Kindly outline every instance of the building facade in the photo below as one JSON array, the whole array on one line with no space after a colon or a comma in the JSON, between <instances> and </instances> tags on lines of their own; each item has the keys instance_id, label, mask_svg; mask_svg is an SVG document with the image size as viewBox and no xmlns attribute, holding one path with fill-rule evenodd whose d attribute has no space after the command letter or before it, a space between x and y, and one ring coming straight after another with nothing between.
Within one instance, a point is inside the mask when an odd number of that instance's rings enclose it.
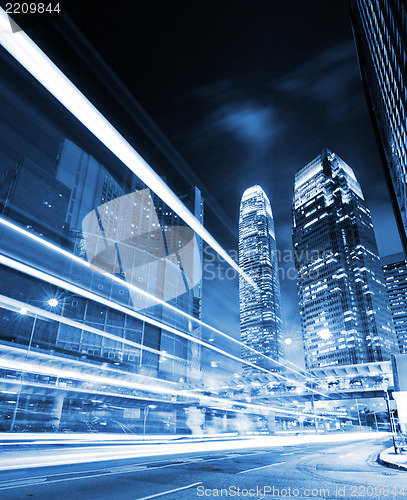
<instances>
[{"instance_id":1,"label":"building facade","mask_svg":"<svg viewBox=\"0 0 407 500\"><path fill-rule=\"evenodd\" d=\"M396 338L387 296L370 213L357 180L352 169L334 153L324 149L324 152L300 170L295 177L293 211L293 242L306 364L308 369L337 365L344 365L389 360L391 354L398 351Z\"/></svg>"},{"instance_id":2,"label":"building facade","mask_svg":"<svg viewBox=\"0 0 407 500\"><path fill-rule=\"evenodd\" d=\"M399 345L400 353L407 354L407 261L406 256L402 253L398 253L382 258L383 271L395 328Z\"/></svg>"},{"instance_id":3,"label":"building facade","mask_svg":"<svg viewBox=\"0 0 407 500\"><path fill-rule=\"evenodd\" d=\"M242 348L242 359L268 369L275 370L277 365L260 354L277 361L283 354L281 331L282 326L280 304L280 286L278 272L277 252L273 216L270 203L263 189L257 185L247 189L244 193L240 205L239 228L239 265L246 276L240 276L239 281L240 315L241 340L247 347ZM261 354L254 353L250 348L257 350Z\"/></svg>"},{"instance_id":4,"label":"building facade","mask_svg":"<svg viewBox=\"0 0 407 500\"><path fill-rule=\"evenodd\" d=\"M202 257L202 243L177 215L135 178L128 183L119 183L105 167L67 138L61 145L54 171L48 172L26 159L19 161L15 168L6 171L0 186L0 214L7 221L0 228L4 254L82 290L85 294L69 292L26 275L16 269L0 268L3 294L11 299L34 305L61 316L61 322L20 317L11 309L0 310L0 340L17 344L31 344L39 349L55 351L100 362L106 362L130 370L168 379L200 378L200 345L156 325L156 321L196 337L200 337L200 329L197 323L188 320L185 313L200 320L202 291L201 275ZM203 201L199 189L193 188L181 198L198 220L203 223ZM170 254L180 256L185 248L194 254L194 259L184 259L182 267ZM173 307L168 308L152 300L148 302L137 290L148 293ZM149 255L143 252L140 234L149 240ZM123 308L141 313L146 320L124 312ZM52 298L56 306L50 307L47 301ZM88 220L94 221L93 226L84 224ZM81 259L92 266L80 265ZM141 265L147 256L148 266ZM137 252L142 256L135 264ZM135 347L131 343L139 344L143 349ZM196 278L192 285L191 274ZM140 202L138 207L134 206L136 200ZM153 236L159 237L151 244ZM90 293L94 298L85 298ZM140 224L140 231L134 227Z\"/></svg>"},{"instance_id":5,"label":"building facade","mask_svg":"<svg viewBox=\"0 0 407 500\"><path fill-rule=\"evenodd\" d=\"M407 225L407 111L406 107L407 95L407 6L404 0L352 0L351 5L352 22L363 84L372 121L375 129L377 142L379 147L402 243L406 253L407 247L406 229Z\"/></svg>"}]
</instances>

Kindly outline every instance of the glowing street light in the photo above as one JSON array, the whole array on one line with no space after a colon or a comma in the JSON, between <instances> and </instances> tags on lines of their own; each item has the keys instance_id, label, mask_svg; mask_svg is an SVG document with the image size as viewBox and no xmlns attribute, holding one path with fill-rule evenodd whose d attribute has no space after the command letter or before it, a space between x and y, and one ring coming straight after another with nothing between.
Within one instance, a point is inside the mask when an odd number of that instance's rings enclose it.
<instances>
[{"instance_id":1,"label":"glowing street light","mask_svg":"<svg viewBox=\"0 0 407 500\"><path fill-rule=\"evenodd\" d=\"M27 315L28 312L26 308L22 308L19 310L19 314L22 315Z\"/></svg>"},{"instance_id":2,"label":"glowing street light","mask_svg":"<svg viewBox=\"0 0 407 500\"><path fill-rule=\"evenodd\" d=\"M56 298L52 298L48 300L48 302L49 306L55 308L53 307L57 307L59 302L58 301Z\"/></svg>"},{"instance_id":3,"label":"glowing street light","mask_svg":"<svg viewBox=\"0 0 407 500\"><path fill-rule=\"evenodd\" d=\"M327 328L325 328L318 331L318 336L323 340L328 340L332 335L329 329Z\"/></svg>"}]
</instances>

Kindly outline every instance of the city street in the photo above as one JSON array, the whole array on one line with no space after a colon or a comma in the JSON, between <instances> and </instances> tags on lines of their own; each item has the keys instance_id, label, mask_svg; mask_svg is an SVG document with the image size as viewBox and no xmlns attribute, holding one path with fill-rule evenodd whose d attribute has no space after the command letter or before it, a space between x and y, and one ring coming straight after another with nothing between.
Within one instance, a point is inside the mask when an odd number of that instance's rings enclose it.
<instances>
[{"instance_id":1,"label":"city street","mask_svg":"<svg viewBox=\"0 0 407 500\"><path fill-rule=\"evenodd\" d=\"M46 499L132 499L137 500L159 498L170 500L223 496L267 498L404 498L403 486L407 488L407 473L387 468L376 463L377 454L391 442L373 438L362 441L309 444L263 449L248 449L223 452L194 452L180 455L147 457L73 465L36 468L12 471L5 471L0 474L0 498L17 499L28 497ZM42 452L38 451L39 460Z\"/></svg>"}]
</instances>

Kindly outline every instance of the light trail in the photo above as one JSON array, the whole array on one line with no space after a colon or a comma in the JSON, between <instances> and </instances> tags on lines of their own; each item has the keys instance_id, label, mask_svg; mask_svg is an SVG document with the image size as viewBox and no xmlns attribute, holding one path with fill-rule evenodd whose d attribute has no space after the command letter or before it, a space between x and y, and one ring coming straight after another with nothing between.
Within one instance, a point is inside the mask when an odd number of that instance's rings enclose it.
<instances>
[{"instance_id":1,"label":"light trail","mask_svg":"<svg viewBox=\"0 0 407 500\"><path fill-rule=\"evenodd\" d=\"M195 317L156 297L128 282L111 274L59 247L54 244L35 235L2 217L0 217L0 224L45 247L84 267L88 270L96 272L123 286L156 302L163 306L204 327L242 347L246 348L252 352L277 365L285 367L304 378L306 377L299 371L300 367L293 365L296 369L289 367L286 363L293 364L289 362L282 362L275 360L251 347Z\"/></svg>"},{"instance_id":2,"label":"light trail","mask_svg":"<svg viewBox=\"0 0 407 500\"><path fill-rule=\"evenodd\" d=\"M228 358L251 367L255 369L293 383L289 378L277 372L271 371L242 359L219 348L156 320L139 313L84 289L61 279L5 256L0 255L0 263L15 270L47 282L61 288L116 310L134 317L140 320L151 324L169 332L182 337L192 342L196 343ZM311 391L329 398L329 396L316 390ZM122 337L117 337L117 341L122 341ZM23 307L27 308L27 306L32 307L27 304L23 304Z\"/></svg>"},{"instance_id":3,"label":"light trail","mask_svg":"<svg viewBox=\"0 0 407 500\"><path fill-rule=\"evenodd\" d=\"M253 281L236 263L215 239L193 215L160 177L112 125L30 38L22 30L15 33L12 31L9 18L4 10L0 8L0 42L7 52L13 57L96 137L158 196L184 220L190 228L215 250L217 254L254 287L258 287ZM194 339L198 343L240 362L244 363L258 370L270 373L275 373L231 355L198 339ZM194 338L177 331L177 334L189 339ZM151 324L158 323L154 320L143 319ZM168 326L155 325L170 331ZM271 362L286 366L276 360ZM232 338L218 331L219 334Z\"/></svg>"},{"instance_id":4,"label":"light trail","mask_svg":"<svg viewBox=\"0 0 407 500\"><path fill-rule=\"evenodd\" d=\"M234 269L250 283L255 286L253 282L236 263L215 239L193 215L160 177L100 112L79 90L66 76L22 30L16 33L12 31L9 18L4 10L0 8L0 42L3 47L76 118L120 160L158 196L171 208L205 241Z\"/></svg>"},{"instance_id":5,"label":"light trail","mask_svg":"<svg viewBox=\"0 0 407 500\"><path fill-rule=\"evenodd\" d=\"M276 406L251 404L243 401L222 398L218 398L211 396L198 396L187 390L172 388L162 388L157 384L148 386L141 383L123 380L123 378L113 378L80 372L73 370L65 369L59 369L54 366L50 366L43 364L38 364L28 361L23 362L11 360L3 357L0 360L0 369L4 369L27 373L75 380L81 382L89 382L102 385L122 387L132 390L139 390L145 392L150 392L163 395L176 395L184 397L189 397L193 400L199 400L198 404L238 413L244 409L245 414L248 412L263 415L275 412L285 415L308 417L315 417L327 420L336 420L331 417L327 417L308 413L299 412ZM69 392L95 393L107 396L129 398L141 400L148 399L152 401L154 399L141 395L122 394L95 389L83 389L79 387L61 386L54 386L50 384L38 383L29 380L25 380L22 384L32 386L59 390ZM2 379L1 383L15 384L20 382L10 379ZM197 401L190 401L184 404L197 404ZM169 404L171 401L164 401L160 400L159 403ZM57 357L54 361L61 362ZM242 409L233 408L237 406ZM160 379L155 380L161 383ZM91 364L90 367L95 368Z\"/></svg>"},{"instance_id":6,"label":"light trail","mask_svg":"<svg viewBox=\"0 0 407 500\"><path fill-rule=\"evenodd\" d=\"M0 218L0 224L16 232L73 261L89 270L95 271L125 287L133 290L155 300L159 303L192 320L241 346L246 347L253 352L260 355L266 359L281 366L285 365L246 345L242 342L213 327L194 317L159 299L129 283L92 265L88 262L29 232L1 217ZM235 359L242 363L248 364L253 367L267 373L273 374L273 376L289 381L288 377L269 370L265 369L241 359L235 357ZM107 300L97 294L93 294L97 303L103 300ZM151 323L155 320L143 315L141 320ZM316 390L306 388L317 394L329 397L327 394L323 394ZM211 344L205 343L205 346L213 350L218 349ZM110 335L113 340L122 341L123 338ZM305 376L297 371L291 368L289 369L303 377ZM57 279L59 279L47 273L43 273L47 276ZM21 303L21 308L26 308L27 304ZM197 341L196 337L190 337L189 340ZM179 330L176 331L180 334L189 335ZM296 381L300 386L305 387L301 382ZM128 314L132 311L126 308ZM70 284L75 287L78 285ZM64 281L67 285L70 283ZM83 290L79 286L78 289ZM61 287L66 289L66 286ZM226 354L226 351L221 352Z\"/></svg>"},{"instance_id":7,"label":"light trail","mask_svg":"<svg viewBox=\"0 0 407 500\"><path fill-rule=\"evenodd\" d=\"M359 433L319 435L285 436L261 436L252 438L197 442L193 439L187 443L183 442L149 445L127 445L99 447L94 451L79 449L81 448L61 450L44 453L39 457L35 456L35 465L38 467L108 461L118 459L175 455L190 453L194 454L206 452L253 449L276 448L298 446L314 443L327 443L360 441L364 442L368 439L384 439L388 437L389 433L379 432L372 437L372 433ZM33 468L33 457L28 452L26 456L15 456L11 458L6 455L0 458L0 470L7 470L27 468Z\"/></svg>"},{"instance_id":8,"label":"light trail","mask_svg":"<svg viewBox=\"0 0 407 500\"><path fill-rule=\"evenodd\" d=\"M176 195L150 166L111 124L66 76L22 30L16 33L12 31L9 18L4 10L0 8L0 43L10 54L65 107L120 160L188 224L190 228L218 253L221 258L227 263L255 288L259 288L254 282L239 266L187 208ZM303 376L301 373L276 360L270 360L278 365L283 366ZM218 330L213 328L216 333L236 342L240 342ZM269 360L270 358L248 346L244 346Z\"/></svg>"},{"instance_id":9,"label":"light trail","mask_svg":"<svg viewBox=\"0 0 407 500\"><path fill-rule=\"evenodd\" d=\"M186 360L178 357L136 342L118 336L73 320L64 316L58 315L49 311L31 305L3 295L0 295L0 308L3 308L13 310L17 313L23 309L34 316L38 316L71 326L77 329L86 331L132 347L155 354L161 357L176 360L174 361L184 362Z\"/></svg>"}]
</instances>

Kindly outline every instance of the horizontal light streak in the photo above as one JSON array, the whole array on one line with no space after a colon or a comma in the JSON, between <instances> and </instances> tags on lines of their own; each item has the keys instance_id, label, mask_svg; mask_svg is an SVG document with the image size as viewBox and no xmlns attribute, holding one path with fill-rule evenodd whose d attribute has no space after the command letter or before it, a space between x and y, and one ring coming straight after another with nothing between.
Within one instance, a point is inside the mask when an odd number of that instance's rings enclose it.
<instances>
[{"instance_id":1,"label":"horizontal light streak","mask_svg":"<svg viewBox=\"0 0 407 500\"><path fill-rule=\"evenodd\" d=\"M191 442L178 442L174 443L125 445L99 447L92 451L87 448L85 453L81 448L54 451L47 453L43 453L40 457L36 457L36 467L42 467L60 465L86 463L128 458L172 455L192 453L195 457L196 453L260 448L289 447L315 443L330 443L373 440L388 438L389 433L379 432L377 433L358 433L321 435L281 436L261 436L254 438L220 439L216 441L196 442L196 439L191 439ZM30 453L25 456L4 457L0 462L0 470L6 470L28 468L33 468L33 458Z\"/></svg>"},{"instance_id":2,"label":"horizontal light streak","mask_svg":"<svg viewBox=\"0 0 407 500\"><path fill-rule=\"evenodd\" d=\"M90 264L86 261L55 245L31 233L0 216L0 223L4 226L73 261L89 270L95 271L105 276L121 285L133 290L155 300L159 303L180 314L217 333L227 339L260 355L264 358L280 366L286 367L303 377L305 376L297 371L276 360L273 360L264 354L248 346L242 342L190 315L165 302L160 300L131 284ZM293 382L283 375L265 369L261 370L271 374L275 377ZM261 368L239 358L234 359L238 361L259 369ZM92 294L97 298L91 299L99 302L106 299L97 294ZM124 341L121 337L113 336L109 333L111 340ZM164 355L162 352L147 348L146 350L157 354ZM152 319L146 316L142 316L142 320L151 323ZM213 350L217 348L211 344L205 343L205 346ZM316 390L307 388L313 392L328 397L328 396ZM20 309L26 309L27 304L21 303ZM132 310L126 308L126 314L130 314ZM59 279L47 273L44 274L50 277ZM88 330L90 332L98 334L98 331ZM85 290L81 287L77 287L80 291ZM166 358L172 356L165 354ZM57 321L64 322L63 320L57 319ZM57 318L62 318L62 316L57 316ZM140 345L135 345L135 347L140 347ZM302 386L301 382L296 382ZM70 284L75 287L78 285ZM125 307L118 304L121 308ZM69 285L70 283L63 281ZM196 341L195 337L191 337ZM117 304L113 301L112 304ZM172 359L177 359L173 356Z\"/></svg>"},{"instance_id":3,"label":"horizontal light streak","mask_svg":"<svg viewBox=\"0 0 407 500\"><path fill-rule=\"evenodd\" d=\"M30 38L22 31L13 33L8 16L0 7L0 43L10 54L97 138L121 161L188 224L190 228L218 253L220 257L234 269L248 282L255 288L258 287L253 281L239 266L187 208L176 195L148 164L112 125ZM244 363L258 370L268 373L275 373L236 357L197 339L193 340L240 363ZM163 325L155 324L161 328L171 332L170 327ZM154 320L142 319L150 324L159 323ZM194 338L183 334L184 338ZM180 330L174 333L180 335ZM272 362L286 366L276 361Z\"/></svg>"},{"instance_id":4,"label":"horizontal light streak","mask_svg":"<svg viewBox=\"0 0 407 500\"><path fill-rule=\"evenodd\" d=\"M56 277L4 256L0 254L0 263L18 271L54 285L91 300L134 317L142 321L149 323L162 329L196 343L228 358L251 367L259 371L273 375L288 381L288 378L280 374L271 371L242 359L227 352L219 348L158 321L141 314L102 297ZM327 395L320 393L324 396Z\"/></svg>"},{"instance_id":5,"label":"horizontal light streak","mask_svg":"<svg viewBox=\"0 0 407 500\"><path fill-rule=\"evenodd\" d=\"M89 382L102 385L120 387L163 395L177 395L183 397L188 397L194 400L199 400L199 404L220 409L237 412L242 411L231 407L238 406L247 412L265 414L275 412L290 416L315 417L332 420L332 418L299 412L279 407L252 404L236 400L201 395L197 395L189 390L159 387L162 381L156 378L157 384L149 385L125 380L121 378L100 376L63 368L59 369L49 364L34 363L27 360L23 362L11 360L3 356L0 359L0 369L13 370L20 372L75 380L81 382ZM102 390L69 386L55 386L28 380L20 380L4 379L0 382L11 385L20 384L35 386L55 390L99 394L107 396L157 401L147 396L107 392ZM159 401L165 404L176 404L170 401ZM53 358L57 363L62 361L57 358ZM191 402L183 402L183 404L191 404ZM70 361L65 359L65 363Z\"/></svg>"},{"instance_id":6,"label":"horizontal light streak","mask_svg":"<svg viewBox=\"0 0 407 500\"><path fill-rule=\"evenodd\" d=\"M14 310L21 315L21 309L27 311L25 314L31 313L32 315L37 316L68 325L78 329L83 330L120 343L164 357L170 359L182 362L186 360L167 353L165 354L161 351L118 336L73 320L68 318L31 305L3 295L0 295L0 307Z\"/></svg>"},{"instance_id":7,"label":"horizontal light streak","mask_svg":"<svg viewBox=\"0 0 407 500\"><path fill-rule=\"evenodd\" d=\"M49 283L96 302L112 308L162 329L196 343L236 361L243 363L256 369L268 373L275 373L246 361L201 340L149 317L142 315L139 313L84 289L44 272L5 256L0 255L0 263L6 266L28 275Z\"/></svg>"},{"instance_id":8,"label":"horizontal light streak","mask_svg":"<svg viewBox=\"0 0 407 500\"><path fill-rule=\"evenodd\" d=\"M162 403L166 405L172 404L179 405L183 403L174 403L167 399L158 399L159 396L150 396L126 394L111 392L95 388L93 389L84 389L80 387L70 386L66 386L46 384L42 382L38 382L27 380L16 380L4 378L0 378L0 383L7 385L18 385L27 386L31 388L38 388L43 392L44 389L50 391L50 395L56 391L59 391L63 393L80 393L89 396L89 395L101 397L107 397L127 399L138 401L147 401L155 404Z\"/></svg>"},{"instance_id":9,"label":"horizontal light streak","mask_svg":"<svg viewBox=\"0 0 407 500\"><path fill-rule=\"evenodd\" d=\"M20 347L14 347L4 344L0 344L0 352L4 352L0 356L6 356L10 354L13 356L22 356L26 357L29 354L32 358L36 358L41 361L50 362L54 361L62 365L68 363L72 365L89 371L93 371L97 370L110 373L119 377L128 376L126 377L136 376L141 379L152 380L156 381L159 380L160 384L177 386L177 382L157 378L138 373L125 372L109 366L102 366L94 364L91 364L73 359L58 357L38 351L31 351L27 352L27 350Z\"/></svg>"},{"instance_id":10,"label":"horizontal light streak","mask_svg":"<svg viewBox=\"0 0 407 500\"><path fill-rule=\"evenodd\" d=\"M156 297L128 282L123 280L80 258L48 241L41 238L34 234L29 232L8 220L0 216L0 224L20 234L24 237L30 239L54 252L59 254L70 260L75 262L88 270L96 272L125 287L148 298L194 322L216 333L226 339L235 343L242 347L244 347L252 352L277 365L287 368L292 372L304 377L304 375L295 369L286 365L290 364L299 369L301 369L289 361L284 363L277 360L271 359L270 357L217 329L197 318Z\"/></svg>"},{"instance_id":11,"label":"horizontal light streak","mask_svg":"<svg viewBox=\"0 0 407 500\"><path fill-rule=\"evenodd\" d=\"M39 82L92 133L122 162L149 187L171 208L210 246L234 269L255 288L258 287L253 281L239 266L187 208L176 195L148 164L110 123L64 74L22 30L13 34L8 15L0 7L0 44ZM222 332L213 329L219 334L240 343ZM277 364L292 369L284 364L272 359ZM267 358L264 354L253 351Z\"/></svg>"}]
</instances>

